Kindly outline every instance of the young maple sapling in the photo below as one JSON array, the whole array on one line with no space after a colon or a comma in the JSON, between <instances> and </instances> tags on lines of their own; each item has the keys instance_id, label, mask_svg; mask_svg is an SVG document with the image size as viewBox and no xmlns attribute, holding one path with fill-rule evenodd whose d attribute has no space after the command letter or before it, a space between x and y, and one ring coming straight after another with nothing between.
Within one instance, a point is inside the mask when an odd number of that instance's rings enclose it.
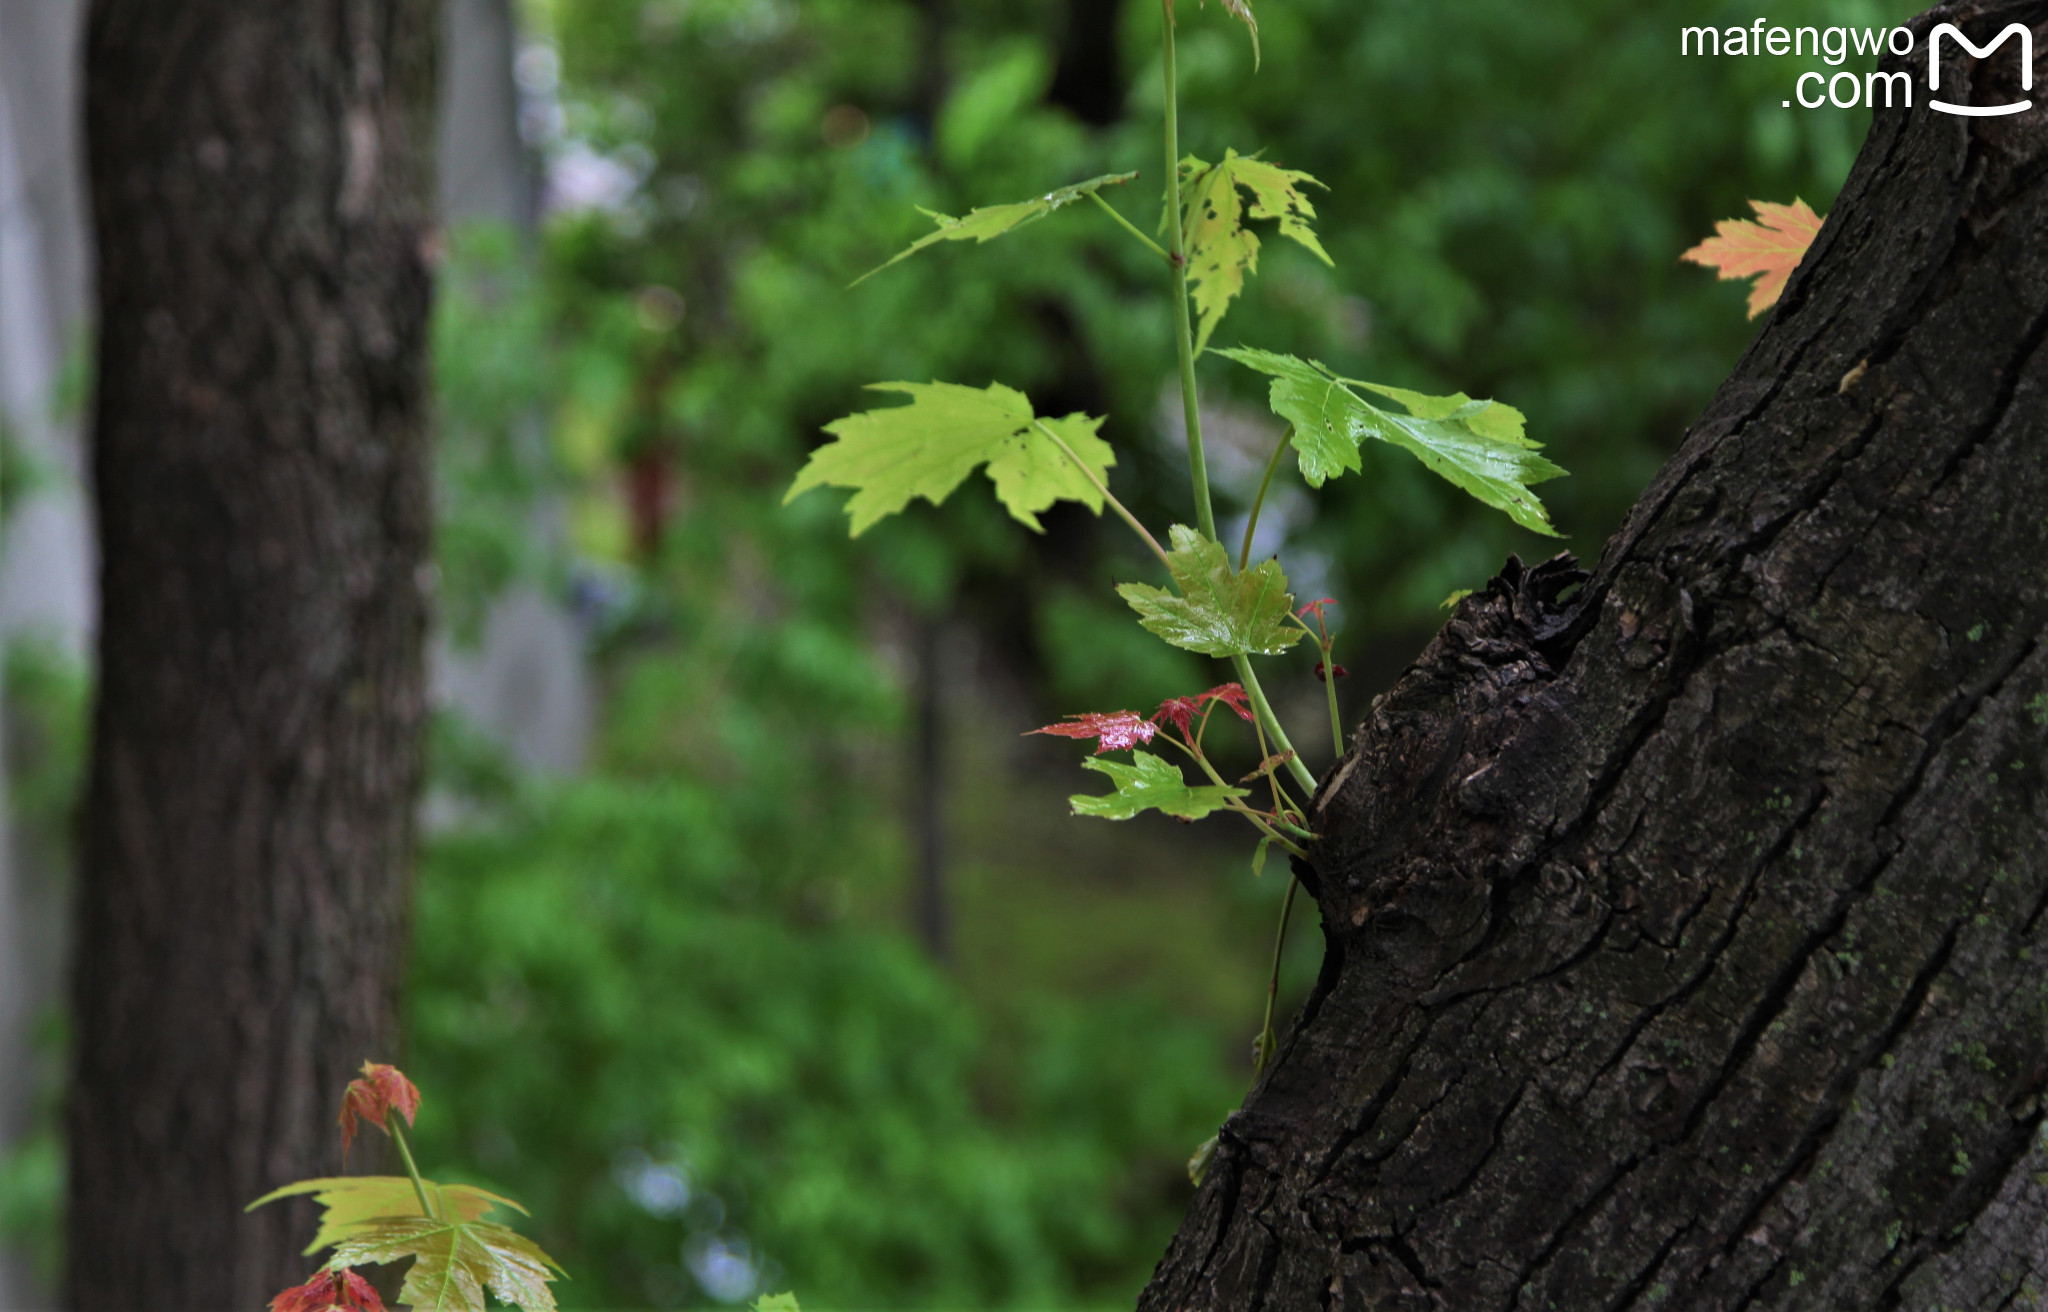
<instances>
[{"instance_id":1,"label":"young maple sapling","mask_svg":"<svg viewBox=\"0 0 2048 1312\"><path fill-rule=\"evenodd\" d=\"M1149 809L1189 820L1224 810L1246 818L1259 832L1255 872L1272 846L1306 860L1315 837L1305 808L1318 783L1280 723L1251 663L1311 639L1320 647L1335 753L1344 749L1325 599L1297 607L1279 560L1250 561L1252 538L1271 483L1288 449L1311 489L1346 473L1363 473L1367 438L1406 450L1441 477L1535 533L1556 536L1531 486L1562 474L1524 434L1524 416L1510 406L1461 394L1439 396L1343 377L1314 360L1254 348L1210 349L1210 339L1257 268L1262 239L1250 224L1267 222L1325 264L1332 262L1314 228L1313 176L1228 148L1214 164L1179 150L1174 0L1162 0L1163 208L1156 241L1111 205L1104 192L1136 179L1135 171L1104 175L1026 201L974 209L961 218L927 212L936 228L859 281L942 242L991 241L1086 199L1160 262L1171 305L1184 437L1191 474L1193 525L1171 524L1164 545L1107 487L1117 453L1100 435L1101 416L1040 416L1024 394L1004 385L890 382L871 386L910 397L909 404L864 411L825 426L833 440L813 452L785 499L824 484L853 490L846 506L855 537L920 496L937 505L981 467L1007 511L1034 533L1043 531L1037 515L1059 500L1115 512L1160 564L1170 587L1128 582L1117 589L1144 628L1172 646L1229 662L1236 680L1192 696L1170 699L1149 717L1130 710L1079 715L1035 732L1097 741L1084 767L1109 777L1113 793L1072 797L1074 813L1123 820ZM1205 352L1269 376L1269 407L1287 424L1267 464L1235 561L1217 533L1203 440L1195 359ZM1204 752L1204 735L1219 704L1251 727L1262 764L1244 780L1226 781ZM1266 1020L1254 1049L1259 1069L1273 1056L1272 999L1277 983L1269 981ZM1246 25L1258 57L1258 25L1247 0L1222 0L1222 7ZM1181 764L1146 748L1163 744L1196 767L1207 782L1189 783ZM1290 880L1273 957L1276 972L1295 885ZM1102 754L1128 751L1129 764Z\"/></svg>"},{"instance_id":2,"label":"young maple sapling","mask_svg":"<svg viewBox=\"0 0 2048 1312\"><path fill-rule=\"evenodd\" d=\"M556 1305L548 1283L564 1272L532 1240L482 1217L500 1207L526 1213L517 1202L474 1186L436 1183L420 1175L401 1123L412 1124L421 1105L417 1088L394 1066L365 1061L361 1076L346 1086L339 1119L345 1159L361 1121L386 1131L397 1147L408 1175L330 1177L295 1182L250 1203L248 1210L288 1197L311 1195L322 1208L321 1222L306 1255L331 1247L334 1255L306 1283L283 1291L269 1305L272 1312L384 1312L378 1294L351 1268L412 1259L398 1297L402 1305L460 1312L484 1312L486 1291L526 1312L554 1312Z\"/></svg>"}]
</instances>

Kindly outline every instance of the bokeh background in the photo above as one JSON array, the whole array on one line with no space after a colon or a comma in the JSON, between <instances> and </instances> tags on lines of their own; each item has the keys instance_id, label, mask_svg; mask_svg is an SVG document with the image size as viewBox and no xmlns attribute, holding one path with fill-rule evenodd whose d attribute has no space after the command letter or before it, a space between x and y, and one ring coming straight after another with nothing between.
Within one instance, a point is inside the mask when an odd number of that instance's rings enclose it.
<instances>
[{"instance_id":1,"label":"bokeh background","mask_svg":"<svg viewBox=\"0 0 2048 1312\"><path fill-rule=\"evenodd\" d=\"M1228 676L1143 634L1109 589L1149 567L1115 522L1058 506L1035 537L1006 519L980 481L849 541L837 492L781 499L824 422L867 405L861 384L892 379L1011 383L1047 412L1107 414L1117 493L1154 526L1188 516L1163 280L1143 250L1085 205L984 248L940 247L849 291L848 283L929 228L916 206L955 214L1109 171L1141 170L1113 203L1147 229L1158 214L1159 10L1138 0L448 0L436 371L440 413L438 710L402 1063L426 1091L421 1155L530 1204L535 1235L572 1271L565 1307L707 1307L793 1287L811 1308L1128 1307L1190 1198L1185 1159L1243 1096L1285 873L1251 874L1249 837L1224 826L1070 818L1077 745L1019 734L1070 711L1149 705ZM1832 205L1870 115L1781 105L1814 58L1680 58L1681 25L1749 25L1754 9L1708 0L1261 0L1262 68L1227 15L1181 0L1182 145L1211 159L1230 146L1312 172L1331 270L1278 241L1217 338L1316 357L1349 375L1509 401L1572 478L1542 487L1565 543L1521 533L1390 450L1313 498L1284 475L1260 529L1304 595L1336 597L1346 714L1355 716L1426 641L1450 592L1480 586L1509 553L1594 555L1752 335L1740 289L1676 258L1751 197ZM5 650L0 1006L0 1303L37 1306L60 1248L63 892L90 687L90 533L80 481L89 277L77 191L73 0L0 2L0 637ZM1277 432L1257 377L1213 359L1201 366L1222 526L1236 532ZM1888 24L1912 7L1870 0L1770 4L1772 23ZM1323 698L1305 653L1267 678L1284 718L1317 727ZM1304 904L1283 973L1283 1004L1307 990L1321 947Z\"/></svg>"}]
</instances>

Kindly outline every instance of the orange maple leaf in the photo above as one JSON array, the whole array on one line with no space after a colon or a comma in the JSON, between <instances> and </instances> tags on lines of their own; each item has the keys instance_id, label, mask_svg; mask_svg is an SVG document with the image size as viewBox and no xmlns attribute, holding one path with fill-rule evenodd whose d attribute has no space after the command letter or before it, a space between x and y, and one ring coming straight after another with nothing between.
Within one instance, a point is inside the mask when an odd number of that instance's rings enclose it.
<instances>
[{"instance_id":1,"label":"orange maple leaf","mask_svg":"<svg viewBox=\"0 0 2048 1312\"><path fill-rule=\"evenodd\" d=\"M358 1116L388 1132L387 1115L394 1110L402 1114L409 1125L415 1121L419 1103L418 1089L394 1066L365 1061L362 1068L362 1076L352 1081L346 1088L339 1118L344 1140L344 1159L356 1133Z\"/></svg>"},{"instance_id":2,"label":"orange maple leaf","mask_svg":"<svg viewBox=\"0 0 2048 1312\"><path fill-rule=\"evenodd\" d=\"M1774 304L1825 220L1797 197L1791 205L1750 200L1760 222L1736 219L1721 220L1716 226L1716 235L1684 253L1680 259L1716 269L1722 281L1758 275L1749 299L1749 317L1753 318Z\"/></svg>"}]
</instances>

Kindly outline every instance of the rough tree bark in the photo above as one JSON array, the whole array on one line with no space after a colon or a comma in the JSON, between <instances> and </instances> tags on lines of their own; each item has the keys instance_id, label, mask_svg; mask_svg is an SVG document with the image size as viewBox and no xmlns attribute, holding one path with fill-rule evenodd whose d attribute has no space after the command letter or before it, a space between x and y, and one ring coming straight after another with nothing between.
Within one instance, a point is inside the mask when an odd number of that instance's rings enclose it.
<instances>
[{"instance_id":1,"label":"rough tree bark","mask_svg":"<svg viewBox=\"0 0 2048 1312\"><path fill-rule=\"evenodd\" d=\"M103 551L99 689L81 855L68 1242L69 1302L78 1309L255 1308L308 1271L306 1213L275 1207L244 1217L242 1205L277 1184L337 1168L336 1100L354 1065L392 1054L419 760L430 515L424 362L435 5L422 0L97 0L88 31L88 145L98 249L99 341L93 473Z\"/></svg>"},{"instance_id":2,"label":"rough tree bark","mask_svg":"<svg viewBox=\"0 0 2048 1312\"><path fill-rule=\"evenodd\" d=\"M2048 1306L2048 1152L2041 1133L2048 1072L2048 579L2048 111L1965 120L1926 109L1925 44L1934 24L1955 20L1980 45L2015 20L2048 34L2048 3L2010 1L1939 8L1914 21L1917 109L1881 110L1838 205L1765 329L1591 571L1510 564L1375 705L1318 796L1313 864L1299 869L1325 918L1326 965L1279 1061L1226 1126L1211 1173L1140 1306L1165 1311L1282 1309L2032 1309ZM1948 45L1941 91L1985 106L2025 98L2012 41L1981 62Z\"/></svg>"}]
</instances>

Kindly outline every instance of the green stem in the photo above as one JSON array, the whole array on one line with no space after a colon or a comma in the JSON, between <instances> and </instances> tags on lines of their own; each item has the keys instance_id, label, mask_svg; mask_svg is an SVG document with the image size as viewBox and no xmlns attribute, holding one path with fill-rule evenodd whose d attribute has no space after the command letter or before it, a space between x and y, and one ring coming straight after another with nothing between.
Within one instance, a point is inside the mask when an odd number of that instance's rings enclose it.
<instances>
[{"instance_id":1,"label":"green stem","mask_svg":"<svg viewBox=\"0 0 2048 1312\"><path fill-rule=\"evenodd\" d=\"M1269 823L1263 815L1247 806L1240 799L1228 799L1228 807L1249 820L1272 841L1292 855L1307 860L1306 852ZM1232 786L1217 772L1205 757L1169 736L1165 736L1164 740L1178 747L1193 760L1214 784L1227 788Z\"/></svg>"},{"instance_id":2,"label":"green stem","mask_svg":"<svg viewBox=\"0 0 2048 1312\"><path fill-rule=\"evenodd\" d=\"M1166 175L1166 212L1175 316L1175 335L1186 435L1198 528L1211 542L1217 539L1200 423L1186 267L1177 129L1177 77L1172 0L1162 0L1163 24L1163 72L1165 96L1164 150Z\"/></svg>"},{"instance_id":3,"label":"green stem","mask_svg":"<svg viewBox=\"0 0 2048 1312\"><path fill-rule=\"evenodd\" d=\"M1312 797L1318 783L1287 738L1250 666L1249 659L1242 654L1231 658L1240 683L1246 688L1261 727L1280 751L1296 753L1288 760L1290 772L1302 788Z\"/></svg>"},{"instance_id":4,"label":"green stem","mask_svg":"<svg viewBox=\"0 0 2048 1312\"><path fill-rule=\"evenodd\" d=\"M1104 210L1107 214L1153 253L1163 259L1172 260L1166 251L1132 224L1096 192L1090 192L1088 197Z\"/></svg>"},{"instance_id":5,"label":"green stem","mask_svg":"<svg viewBox=\"0 0 2048 1312\"><path fill-rule=\"evenodd\" d=\"M1263 833L1292 856L1307 860L1307 853L1302 847L1291 841L1257 812L1246 806L1241 801L1233 803L1234 807L1257 827Z\"/></svg>"},{"instance_id":6,"label":"green stem","mask_svg":"<svg viewBox=\"0 0 2048 1312\"><path fill-rule=\"evenodd\" d=\"M399 1114L394 1111L387 1116L390 1133L397 1146L406 1170L416 1191L424 1216L439 1219L439 1214L429 1198L424 1181L417 1167L399 1120Z\"/></svg>"},{"instance_id":7,"label":"green stem","mask_svg":"<svg viewBox=\"0 0 2048 1312\"><path fill-rule=\"evenodd\" d=\"M1275 941L1263 1024L1260 1036L1260 1071L1271 1060L1275 1037L1273 1029L1273 1016L1276 1004L1279 973L1298 881L1290 874Z\"/></svg>"},{"instance_id":8,"label":"green stem","mask_svg":"<svg viewBox=\"0 0 2048 1312\"><path fill-rule=\"evenodd\" d=\"M1176 344L1189 458L1198 528L1209 541L1217 540L1201 432L1184 246L1177 126L1177 78L1172 0L1162 0L1165 121L1166 214L1174 298ZM1294 751L1276 718L1245 656L1232 658L1241 683L1247 689L1262 727L1281 751ZM1312 793L1317 782L1296 753L1289 762L1291 772L1304 789Z\"/></svg>"},{"instance_id":9,"label":"green stem","mask_svg":"<svg viewBox=\"0 0 2048 1312\"><path fill-rule=\"evenodd\" d=\"M1293 430L1291 425L1284 430L1276 447L1266 466L1250 512L1242 543L1239 568L1240 573L1247 569L1255 531L1269 487Z\"/></svg>"},{"instance_id":10,"label":"green stem","mask_svg":"<svg viewBox=\"0 0 2048 1312\"><path fill-rule=\"evenodd\" d=\"M1305 850L1291 841L1277 830L1258 813L1239 801L1233 799L1231 807L1250 821L1265 835L1291 855L1306 860L1307 856Z\"/></svg>"},{"instance_id":11,"label":"green stem","mask_svg":"<svg viewBox=\"0 0 2048 1312\"><path fill-rule=\"evenodd\" d=\"M1332 646L1325 643L1322 647L1324 681L1326 688L1334 746L1337 757L1341 759L1345 752L1341 719L1336 691L1337 673L1332 657Z\"/></svg>"},{"instance_id":12,"label":"green stem","mask_svg":"<svg viewBox=\"0 0 2048 1312\"><path fill-rule=\"evenodd\" d=\"M1108 489L1105 484L1076 452L1053 430L1041 420L1033 419L1033 425L1059 447L1101 494L1112 508L1142 539L1171 574L1171 563L1166 551L1141 523Z\"/></svg>"},{"instance_id":13,"label":"green stem","mask_svg":"<svg viewBox=\"0 0 2048 1312\"><path fill-rule=\"evenodd\" d=\"M1262 724L1255 712L1251 721L1253 725L1259 754L1259 758L1262 762L1273 753L1273 749L1267 742ZM1278 779L1269 774L1269 780L1277 789ZM1281 809L1276 795L1275 813Z\"/></svg>"},{"instance_id":14,"label":"green stem","mask_svg":"<svg viewBox=\"0 0 2048 1312\"><path fill-rule=\"evenodd\" d=\"M1315 842L1320 836L1287 820L1282 819L1273 822L1276 829L1307 842Z\"/></svg>"}]
</instances>

